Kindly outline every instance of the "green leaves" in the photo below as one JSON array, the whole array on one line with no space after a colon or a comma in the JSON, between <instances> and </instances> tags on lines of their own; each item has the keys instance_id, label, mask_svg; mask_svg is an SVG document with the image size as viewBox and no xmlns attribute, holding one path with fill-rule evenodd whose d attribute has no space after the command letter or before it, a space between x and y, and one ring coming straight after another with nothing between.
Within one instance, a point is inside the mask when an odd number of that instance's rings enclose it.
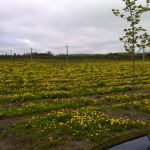
<instances>
[{"instance_id":1,"label":"green leaves","mask_svg":"<svg viewBox=\"0 0 150 150\"><path fill-rule=\"evenodd\" d=\"M112 11L115 16L119 16L120 12L118 9L112 9Z\"/></svg>"},{"instance_id":2,"label":"green leaves","mask_svg":"<svg viewBox=\"0 0 150 150\"><path fill-rule=\"evenodd\" d=\"M120 18L126 19L127 23L128 21L130 25L128 28L124 29L125 35L122 37L118 39L124 43L124 47L127 52L134 54L135 52L135 48L142 49L146 48L146 46L150 46L150 39L147 33L146 34L146 29L145 29L140 26L139 26L141 15L145 12L150 11L150 8L148 6L138 5L137 4L137 0L122 0L125 4L125 8L123 8L124 14L119 11L118 9L112 9L114 15L117 16L122 17Z\"/></svg>"},{"instance_id":3,"label":"green leaves","mask_svg":"<svg viewBox=\"0 0 150 150\"><path fill-rule=\"evenodd\" d=\"M127 21L131 21L132 19L131 15L130 17L129 15L127 18Z\"/></svg>"},{"instance_id":4,"label":"green leaves","mask_svg":"<svg viewBox=\"0 0 150 150\"><path fill-rule=\"evenodd\" d=\"M122 14L119 16L122 18L125 16Z\"/></svg>"}]
</instances>

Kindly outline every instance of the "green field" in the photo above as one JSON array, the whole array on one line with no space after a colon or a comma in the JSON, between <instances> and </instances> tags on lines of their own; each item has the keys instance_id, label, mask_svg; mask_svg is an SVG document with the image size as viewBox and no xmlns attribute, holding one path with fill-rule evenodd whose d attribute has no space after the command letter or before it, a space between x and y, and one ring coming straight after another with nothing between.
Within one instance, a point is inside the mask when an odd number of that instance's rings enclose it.
<instances>
[{"instance_id":1,"label":"green field","mask_svg":"<svg viewBox=\"0 0 150 150\"><path fill-rule=\"evenodd\" d=\"M3 150L7 149L36 150L44 150L48 149L53 150L74 150L103 149L107 147L130 138L134 138L143 134L150 134L150 61L145 61L145 68L142 70L142 63L139 59L135 63L135 84L134 107L133 117L131 119L132 83L132 61L119 61L99 60L97 59L71 60L68 65L64 60L55 60L51 59L47 60L34 60L32 61L23 59L21 60L0 60L0 144Z\"/></svg>"}]
</instances>

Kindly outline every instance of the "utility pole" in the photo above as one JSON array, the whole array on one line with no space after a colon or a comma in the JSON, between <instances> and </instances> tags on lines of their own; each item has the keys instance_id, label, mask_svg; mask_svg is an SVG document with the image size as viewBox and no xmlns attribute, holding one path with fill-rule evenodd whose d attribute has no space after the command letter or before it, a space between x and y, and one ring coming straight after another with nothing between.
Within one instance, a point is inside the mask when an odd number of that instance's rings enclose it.
<instances>
[{"instance_id":1,"label":"utility pole","mask_svg":"<svg viewBox=\"0 0 150 150\"><path fill-rule=\"evenodd\" d=\"M10 50L11 52L11 61L12 59L12 50Z\"/></svg>"},{"instance_id":2,"label":"utility pole","mask_svg":"<svg viewBox=\"0 0 150 150\"><path fill-rule=\"evenodd\" d=\"M32 60L32 47L31 49L31 62Z\"/></svg>"},{"instance_id":3,"label":"utility pole","mask_svg":"<svg viewBox=\"0 0 150 150\"><path fill-rule=\"evenodd\" d=\"M67 48L67 66L68 64L68 46L64 46Z\"/></svg>"}]
</instances>

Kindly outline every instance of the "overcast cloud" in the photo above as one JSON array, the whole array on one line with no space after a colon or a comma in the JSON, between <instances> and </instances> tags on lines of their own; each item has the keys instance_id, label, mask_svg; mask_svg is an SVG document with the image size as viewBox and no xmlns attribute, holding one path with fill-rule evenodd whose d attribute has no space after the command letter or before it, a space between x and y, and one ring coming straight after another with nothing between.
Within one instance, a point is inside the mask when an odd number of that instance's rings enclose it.
<instances>
[{"instance_id":1,"label":"overcast cloud","mask_svg":"<svg viewBox=\"0 0 150 150\"><path fill-rule=\"evenodd\" d=\"M68 45L70 53L100 53L117 52L124 51L122 43L118 39L123 33L123 29L127 27L127 23L119 18L115 18L111 11L112 8L122 9L124 3L120 0L116 1L117 0L0 0L0 49L1 53L11 50L17 53L22 53L30 51L31 46L33 49L33 51L40 52L52 51L53 54L65 53L65 46ZM150 17L150 13L143 16L142 21L142 25L150 31L150 23L148 18ZM139 0L140 3L144 0Z\"/></svg>"}]
</instances>

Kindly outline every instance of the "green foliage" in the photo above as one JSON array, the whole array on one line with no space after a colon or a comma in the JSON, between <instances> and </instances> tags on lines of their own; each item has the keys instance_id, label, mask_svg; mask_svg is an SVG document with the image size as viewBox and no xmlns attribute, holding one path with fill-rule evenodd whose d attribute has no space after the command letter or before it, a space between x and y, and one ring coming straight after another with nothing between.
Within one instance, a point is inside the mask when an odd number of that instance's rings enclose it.
<instances>
[{"instance_id":1,"label":"green foliage","mask_svg":"<svg viewBox=\"0 0 150 150\"><path fill-rule=\"evenodd\" d=\"M136 54L135 53L136 48L141 49L145 49L145 48L150 46L150 39L147 33L146 34L146 29L145 29L139 25L141 20L141 15L146 12L150 11L150 8L147 6L138 5L137 2L137 0L122 0L125 4L125 6L122 10L126 12L123 14L117 9L112 9L114 15L117 16L118 16L124 19L128 22L129 22L130 26L128 28L124 29L125 34L124 36L120 38L120 42L121 40L124 44L124 47L126 51L132 54Z\"/></svg>"}]
</instances>

